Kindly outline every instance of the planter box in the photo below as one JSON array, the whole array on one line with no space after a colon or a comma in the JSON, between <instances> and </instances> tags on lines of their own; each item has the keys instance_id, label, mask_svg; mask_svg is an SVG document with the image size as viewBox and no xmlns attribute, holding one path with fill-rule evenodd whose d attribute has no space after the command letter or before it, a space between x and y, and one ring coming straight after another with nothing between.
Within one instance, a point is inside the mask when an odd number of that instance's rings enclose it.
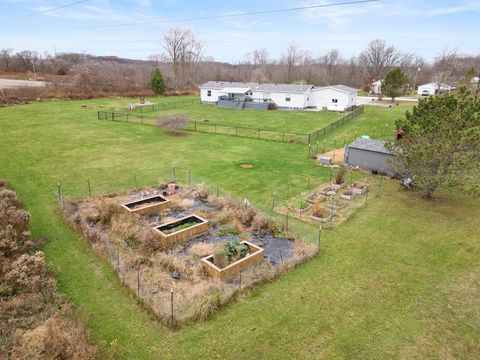
<instances>
[{"instance_id":1,"label":"planter box","mask_svg":"<svg viewBox=\"0 0 480 360\"><path fill-rule=\"evenodd\" d=\"M340 204L334 205L329 203L328 205L327 203L327 207L331 208L335 210L339 210L342 209L347 206L347 202L345 200L344 202L340 202Z\"/></svg>"},{"instance_id":2,"label":"planter box","mask_svg":"<svg viewBox=\"0 0 480 360\"><path fill-rule=\"evenodd\" d=\"M354 194L357 195L361 195L365 194L368 190L368 185L364 184L360 184L363 186L362 188L351 186L347 189L350 191Z\"/></svg>"},{"instance_id":3,"label":"planter box","mask_svg":"<svg viewBox=\"0 0 480 360\"><path fill-rule=\"evenodd\" d=\"M354 196L354 193L352 192L349 194L340 194L340 198L346 200L350 201L353 200Z\"/></svg>"},{"instance_id":4,"label":"planter box","mask_svg":"<svg viewBox=\"0 0 480 360\"><path fill-rule=\"evenodd\" d=\"M228 278L240 271L262 261L264 257L264 249L258 246L247 241L242 241L241 244L246 244L249 249L249 254L242 258L230 264L223 268L220 268L213 263L213 259L214 255L210 255L205 257L201 259L202 264L205 270L215 279L219 280L223 280Z\"/></svg>"},{"instance_id":5,"label":"planter box","mask_svg":"<svg viewBox=\"0 0 480 360\"><path fill-rule=\"evenodd\" d=\"M305 208L297 208L290 206L288 206L289 210L299 213L303 213L311 209L312 205L307 201L307 205L308 204Z\"/></svg>"},{"instance_id":6,"label":"planter box","mask_svg":"<svg viewBox=\"0 0 480 360\"><path fill-rule=\"evenodd\" d=\"M341 184L340 185L335 183L332 183L330 187L332 187L332 188L337 190L342 189L346 187L346 183L345 182Z\"/></svg>"},{"instance_id":7,"label":"planter box","mask_svg":"<svg viewBox=\"0 0 480 360\"><path fill-rule=\"evenodd\" d=\"M331 217L329 214L329 216L325 218L322 218L312 215L311 214L310 218L315 221L325 223L329 221L330 221Z\"/></svg>"},{"instance_id":8,"label":"planter box","mask_svg":"<svg viewBox=\"0 0 480 360\"><path fill-rule=\"evenodd\" d=\"M208 231L208 221L196 215L190 215L170 222L153 227L154 231L158 234L160 238L165 244L169 246L179 242L183 242L188 239L195 237ZM165 232L169 230L182 225L191 222L195 222L196 224L180 230L170 233Z\"/></svg>"},{"instance_id":9,"label":"planter box","mask_svg":"<svg viewBox=\"0 0 480 360\"><path fill-rule=\"evenodd\" d=\"M316 202L320 202L325 200L326 198L326 196L321 194L313 194L309 196L308 195L307 199L306 199L308 203L312 204Z\"/></svg>"},{"instance_id":10,"label":"planter box","mask_svg":"<svg viewBox=\"0 0 480 360\"><path fill-rule=\"evenodd\" d=\"M158 212L161 210L170 206L170 201L163 197L164 196L157 195L126 203L121 205L122 208L127 211L131 214L138 214L145 215Z\"/></svg>"}]
</instances>

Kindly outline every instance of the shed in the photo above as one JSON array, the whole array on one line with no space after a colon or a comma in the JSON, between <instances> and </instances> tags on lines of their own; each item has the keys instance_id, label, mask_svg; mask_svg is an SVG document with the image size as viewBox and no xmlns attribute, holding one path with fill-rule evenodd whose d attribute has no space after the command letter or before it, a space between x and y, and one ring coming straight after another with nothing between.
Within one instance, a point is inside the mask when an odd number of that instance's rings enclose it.
<instances>
[{"instance_id":1,"label":"shed","mask_svg":"<svg viewBox=\"0 0 480 360\"><path fill-rule=\"evenodd\" d=\"M394 154L385 147L386 142L381 140L371 139L367 137L359 137L350 144L345 147L344 163L353 166L358 166L359 168L381 174L385 174L392 177L395 173L389 163L389 159L395 158Z\"/></svg>"}]
</instances>

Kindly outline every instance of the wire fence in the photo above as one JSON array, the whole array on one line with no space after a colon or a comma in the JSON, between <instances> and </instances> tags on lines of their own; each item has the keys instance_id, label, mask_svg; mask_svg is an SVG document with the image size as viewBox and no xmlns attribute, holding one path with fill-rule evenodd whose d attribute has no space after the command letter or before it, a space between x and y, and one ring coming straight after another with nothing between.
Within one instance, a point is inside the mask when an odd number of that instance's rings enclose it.
<instances>
[{"instance_id":1,"label":"wire fence","mask_svg":"<svg viewBox=\"0 0 480 360\"><path fill-rule=\"evenodd\" d=\"M188 121L184 130L188 131L221 135L226 135L238 137L287 143L292 143L309 145L317 143L320 138L354 118L364 113L364 107L360 107L327 126L314 132L309 134L290 131L282 131L252 127L222 124L211 122L207 119L200 121ZM164 108L156 110L153 104L146 112L130 111L98 111L98 120L115 121L145 125L155 125L158 117L152 113L156 111L167 110ZM168 108L172 110L176 106L181 106L174 103Z\"/></svg>"},{"instance_id":2,"label":"wire fence","mask_svg":"<svg viewBox=\"0 0 480 360\"><path fill-rule=\"evenodd\" d=\"M137 115L152 113L175 109L199 103L199 99L195 98L183 100L161 103L137 104L132 107L124 107L114 108L110 110L101 110L97 112L97 116L99 120L115 120L115 117L120 118L122 114Z\"/></svg>"}]
</instances>

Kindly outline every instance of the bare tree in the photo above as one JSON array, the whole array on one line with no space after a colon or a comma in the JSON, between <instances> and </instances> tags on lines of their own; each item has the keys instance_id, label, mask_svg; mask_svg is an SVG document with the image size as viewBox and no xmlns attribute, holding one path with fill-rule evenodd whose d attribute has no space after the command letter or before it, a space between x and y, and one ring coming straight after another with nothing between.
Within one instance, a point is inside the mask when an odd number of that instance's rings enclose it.
<instances>
[{"instance_id":1,"label":"bare tree","mask_svg":"<svg viewBox=\"0 0 480 360\"><path fill-rule=\"evenodd\" d=\"M282 53L280 62L283 66L284 69L283 74L283 81L286 83L290 83L294 81L296 77L295 71L297 66L303 63L306 55L305 51L298 48L298 46L292 44L287 47L284 53Z\"/></svg>"},{"instance_id":2,"label":"bare tree","mask_svg":"<svg viewBox=\"0 0 480 360\"><path fill-rule=\"evenodd\" d=\"M382 79L390 68L396 66L401 58L401 53L392 46L388 46L384 40L377 39L370 42L367 48L359 55L359 62L364 69L365 77L377 80Z\"/></svg>"},{"instance_id":3,"label":"bare tree","mask_svg":"<svg viewBox=\"0 0 480 360\"><path fill-rule=\"evenodd\" d=\"M434 80L437 84L438 89L439 93L441 89L441 84L447 84L451 81L456 67L458 63L458 55L456 49L452 49L448 47L444 47L439 55L435 59L433 66L434 76Z\"/></svg>"},{"instance_id":4,"label":"bare tree","mask_svg":"<svg viewBox=\"0 0 480 360\"><path fill-rule=\"evenodd\" d=\"M8 48L6 49L2 49L0 52L0 70L7 71L11 70L10 69L10 65L12 60L13 49L12 48Z\"/></svg>"},{"instance_id":5,"label":"bare tree","mask_svg":"<svg viewBox=\"0 0 480 360\"><path fill-rule=\"evenodd\" d=\"M173 28L164 33L163 38L163 45L166 52L167 59L172 64L174 88L180 87L186 83L187 78L194 77L198 69L198 65L202 58L203 54L203 43L197 40L191 30L178 28Z\"/></svg>"}]
</instances>

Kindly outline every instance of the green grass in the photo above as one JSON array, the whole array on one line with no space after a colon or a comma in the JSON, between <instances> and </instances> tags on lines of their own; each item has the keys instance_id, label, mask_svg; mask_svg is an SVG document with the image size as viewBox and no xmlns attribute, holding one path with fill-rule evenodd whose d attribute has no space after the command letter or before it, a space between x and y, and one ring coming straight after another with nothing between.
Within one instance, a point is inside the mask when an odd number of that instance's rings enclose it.
<instances>
[{"instance_id":1,"label":"green grass","mask_svg":"<svg viewBox=\"0 0 480 360\"><path fill-rule=\"evenodd\" d=\"M0 177L8 178L32 213L33 236L47 236L52 240L44 249L56 272L60 289L77 305L83 305L86 314L93 314L87 325L97 340L105 340L120 359L185 358L359 358L365 359L406 358L477 358L480 351L480 328L479 275L480 246L478 240L479 201L448 194L435 201L427 202L410 193L399 190L396 182L386 180L380 197L370 199L367 207L356 212L344 225L333 231L322 231L322 251L319 256L273 282L259 286L205 322L173 331L163 326L121 285L111 267L91 249L87 242L69 229L59 216L55 185L60 181L65 195L88 196L88 178L95 193L129 189L138 184L152 184L171 175L174 162L177 176L182 181L191 169L193 181L216 183L241 198L245 196L256 206L270 212L273 191L277 193L277 202L285 199L289 182L291 196L304 191L310 176L312 188L329 180L329 172L307 159L308 151L306 145L286 144L218 135L192 134L186 137L168 137L155 127L95 120L97 110L130 102L127 98L81 101L53 101L0 109ZM327 146L338 145L344 137L351 138L386 123L388 132L381 137L391 137L394 121L405 111L406 107L387 109L367 107L365 114L327 135ZM292 226L308 239L314 240L318 233L316 228L293 221ZM296 116L301 113L268 112L251 112L260 124L265 116ZM238 121L246 112L230 110L227 121ZM241 162L254 164L252 169L240 169Z\"/></svg>"},{"instance_id":2,"label":"green grass","mask_svg":"<svg viewBox=\"0 0 480 360\"><path fill-rule=\"evenodd\" d=\"M233 109L219 108L215 105L211 104L202 104L195 102L194 104L190 104L173 109L168 109L164 111L148 112L143 113L145 122L155 123L156 118L172 114L188 114L189 119L197 122L205 127L212 123L223 125L248 127L256 129L258 128L268 130L302 133L309 133L328 125L343 116L344 114L329 112L301 111L262 111L250 109ZM135 114L142 115L136 108Z\"/></svg>"}]
</instances>

